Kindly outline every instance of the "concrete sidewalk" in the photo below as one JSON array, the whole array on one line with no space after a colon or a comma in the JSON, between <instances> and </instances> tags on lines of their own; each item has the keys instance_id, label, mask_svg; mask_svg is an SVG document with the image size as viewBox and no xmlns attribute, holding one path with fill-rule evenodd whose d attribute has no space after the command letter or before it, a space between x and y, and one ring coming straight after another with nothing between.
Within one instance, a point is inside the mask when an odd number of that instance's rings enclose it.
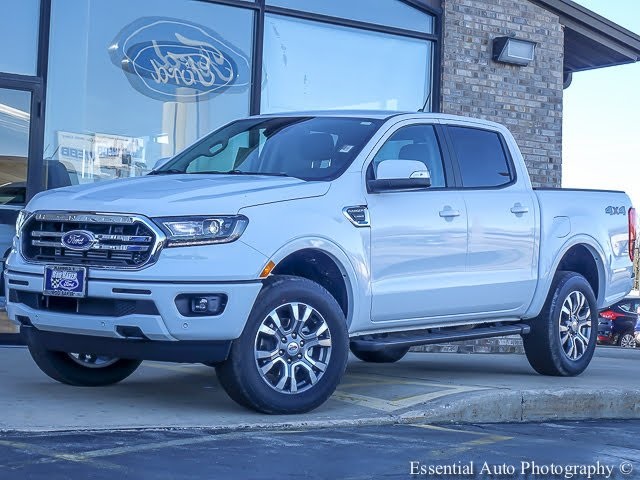
<instances>
[{"instance_id":1,"label":"concrete sidewalk","mask_svg":"<svg viewBox=\"0 0 640 480\"><path fill-rule=\"evenodd\" d=\"M204 366L145 362L135 374L118 385L100 388L69 387L52 381L38 370L24 347L0 348L0 430L36 431L153 428L200 428L215 429L288 428L425 422L434 423L455 421L480 423L611 418L640 418L640 385L636 384L640 362L640 350L625 350L599 347L590 368L582 376L575 378L544 377L536 374L522 355L468 355L437 353L411 353L397 364L385 365L368 364L352 359L345 378L332 398L322 407L306 415L286 416L268 416L255 413L238 406L228 398L217 382L214 369Z\"/></svg>"}]
</instances>

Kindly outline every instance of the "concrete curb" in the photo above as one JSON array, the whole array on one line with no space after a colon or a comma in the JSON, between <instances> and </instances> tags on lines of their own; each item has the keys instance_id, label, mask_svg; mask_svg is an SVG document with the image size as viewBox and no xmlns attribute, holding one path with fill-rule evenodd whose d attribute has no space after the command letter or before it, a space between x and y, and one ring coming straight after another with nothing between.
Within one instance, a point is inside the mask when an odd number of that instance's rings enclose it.
<instances>
[{"instance_id":1,"label":"concrete curb","mask_svg":"<svg viewBox=\"0 0 640 480\"><path fill-rule=\"evenodd\" d=\"M160 425L152 427L131 425L113 425L103 428L46 428L8 429L0 426L0 433L19 433L73 432L198 430L219 433L268 430L284 430L337 428L422 423L436 424L459 423L506 423L616 419L640 419L640 388L622 390L600 389L511 390L501 389L480 391L469 394L461 394L451 398L433 401L417 409L399 414L380 414L376 416L333 420L256 422L227 425Z\"/></svg>"},{"instance_id":2,"label":"concrete curb","mask_svg":"<svg viewBox=\"0 0 640 480\"><path fill-rule=\"evenodd\" d=\"M553 390L494 390L482 391L456 399L445 400L433 405L426 405L423 409L402 414L400 418L421 419L426 422L439 423L501 423L573 420L622 419L640 419L640 389L617 390L605 389L555 389Z\"/></svg>"}]
</instances>

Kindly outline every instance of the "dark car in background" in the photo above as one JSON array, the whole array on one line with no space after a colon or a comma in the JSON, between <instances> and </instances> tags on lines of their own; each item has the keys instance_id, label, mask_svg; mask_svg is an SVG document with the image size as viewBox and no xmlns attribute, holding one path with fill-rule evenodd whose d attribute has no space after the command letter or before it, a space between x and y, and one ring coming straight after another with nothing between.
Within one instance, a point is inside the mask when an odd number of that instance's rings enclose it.
<instances>
[{"instance_id":1,"label":"dark car in background","mask_svg":"<svg viewBox=\"0 0 640 480\"><path fill-rule=\"evenodd\" d=\"M606 345L615 345L627 348L634 348L640 344L640 325L640 297L636 296L630 296L599 313L598 338L598 343Z\"/></svg>"}]
</instances>

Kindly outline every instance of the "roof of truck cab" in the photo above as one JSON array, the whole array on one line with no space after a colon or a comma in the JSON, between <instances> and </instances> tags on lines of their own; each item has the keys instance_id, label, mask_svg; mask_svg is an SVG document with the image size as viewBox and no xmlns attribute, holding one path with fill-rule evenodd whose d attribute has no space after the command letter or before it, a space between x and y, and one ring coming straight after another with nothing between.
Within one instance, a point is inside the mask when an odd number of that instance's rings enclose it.
<instances>
[{"instance_id":1,"label":"roof of truck cab","mask_svg":"<svg viewBox=\"0 0 640 480\"><path fill-rule=\"evenodd\" d=\"M325 117L365 118L374 119L387 119L391 117L408 113L416 113L414 112L393 111L379 110L318 110L316 111L304 111L282 112L258 115L255 117L290 117L294 116ZM424 114L427 115L435 115L433 114Z\"/></svg>"},{"instance_id":2,"label":"roof of truck cab","mask_svg":"<svg viewBox=\"0 0 640 480\"><path fill-rule=\"evenodd\" d=\"M305 111L283 112L257 115L250 118L294 117L298 116L305 117L332 117L387 120L396 117L400 120L404 117L409 118L414 118L419 117L427 119L442 120L451 120L472 122L488 126L499 127L505 128L501 124L480 118L470 117L439 113L412 111L396 111L374 110L320 110L316 111Z\"/></svg>"}]
</instances>

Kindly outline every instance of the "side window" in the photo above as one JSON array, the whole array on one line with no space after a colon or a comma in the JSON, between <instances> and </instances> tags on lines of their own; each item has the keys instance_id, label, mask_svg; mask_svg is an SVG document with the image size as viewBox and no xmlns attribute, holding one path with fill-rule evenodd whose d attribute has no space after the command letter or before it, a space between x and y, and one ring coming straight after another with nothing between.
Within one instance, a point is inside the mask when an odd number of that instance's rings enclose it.
<instances>
[{"instance_id":1,"label":"side window","mask_svg":"<svg viewBox=\"0 0 640 480\"><path fill-rule=\"evenodd\" d=\"M632 307L632 303L630 302L626 302L624 303L619 303L618 306L621 309L626 312L631 312L635 310Z\"/></svg>"},{"instance_id":2,"label":"side window","mask_svg":"<svg viewBox=\"0 0 640 480\"><path fill-rule=\"evenodd\" d=\"M461 172L463 187L489 188L501 186L507 184L513 180L513 174L499 134L495 132L473 128L451 126L448 128Z\"/></svg>"},{"instance_id":3,"label":"side window","mask_svg":"<svg viewBox=\"0 0 640 480\"><path fill-rule=\"evenodd\" d=\"M640 313L639 311L640 307L640 301L636 301L633 300L622 303L617 304L623 311L631 313Z\"/></svg>"},{"instance_id":4,"label":"side window","mask_svg":"<svg viewBox=\"0 0 640 480\"><path fill-rule=\"evenodd\" d=\"M380 162L386 160L415 160L424 163L430 172L432 188L445 187L446 183L442 155L434 127L430 125L412 125L398 130L387 140L377 153L372 163L374 177L377 172L377 167Z\"/></svg>"}]
</instances>

